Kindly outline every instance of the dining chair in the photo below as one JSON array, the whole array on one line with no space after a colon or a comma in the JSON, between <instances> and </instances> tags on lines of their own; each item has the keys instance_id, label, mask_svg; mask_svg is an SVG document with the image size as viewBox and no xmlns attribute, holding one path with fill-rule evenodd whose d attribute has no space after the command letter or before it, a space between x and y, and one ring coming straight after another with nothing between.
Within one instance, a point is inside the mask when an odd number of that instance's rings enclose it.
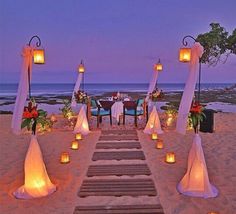
<instances>
[{"instance_id":1,"label":"dining chair","mask_svg":"<svg viewBox=\"0 0 236 214\"><path fill-rule=\"evenodd\" d=\"M147 108L146 107L144 99L139 99L136 101L123 101L123 124L125 125L125 115L134 116L134 121L136 128L137 126L137 120L138 116L142 116L141 115L145 116L146 113L146 120L148 120Z\"/></svg>"},{"instance_id":2,"label":"dining chair","mask_svg":"<svg viewBox=\"0 0 236 214\"><path fill-rule=\"evenodd\" d=\"M97 127L99 127L99 123L103 122L102 121L102 117L105 116L110 116L110 125L112 125L112 119L111 108L114 103L113 101L99 101L99 102L95 99L91 99L91 114L92 116L96 116L97 118Z\"/></svg>"}]
</instances>

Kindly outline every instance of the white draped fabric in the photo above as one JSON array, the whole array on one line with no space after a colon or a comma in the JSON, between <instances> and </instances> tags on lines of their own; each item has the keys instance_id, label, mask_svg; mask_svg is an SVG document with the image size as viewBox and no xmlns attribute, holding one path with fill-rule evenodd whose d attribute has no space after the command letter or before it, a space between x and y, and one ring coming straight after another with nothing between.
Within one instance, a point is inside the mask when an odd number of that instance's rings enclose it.
<instances>
[{"instance_id":1,"label":"white draped fabric","mask_svg":"<svg viewBox=\"0 0 236 214\"><path fill-rule=\"evenodd\" d=\"M155 88L156 82L157 82L158 74L160 72L154 71L152 78L149 84L148 92L146 97L145 100L147 102L149 98L149 94L152 93Z\"/></svg>"},{"instance_id":2,"label":"white draped fabric","mask_svg":"<svg viewBox=\"0 0 236 214\"><path fill-rule=\"evenodd\" d=\"M119 101L118 101L114 103L111 108L112 116L112 117L116 118L117 121L119 121L120 114L121 116L123 113L123 102Z\"/></svg>"},{"instance_id":3,"label":"white draped fabric","mask_svg":"<svg viewBox=\"0 0 236 214\"><path fill-rule=\"evenodd\" d=\"M56 185L52 184L48 175L46 169L43 159L40 147L38 143L37 139L35 135L32 135L31 140L26 156L24 166L25 177L24 181L24 185L17 189L13 194L16 198L21 199L29 199L41 197L49 195L56 191Z\"/></svg>"},{"instance_id":4,"label":"white draped fabric","mask_svg":"<svg viewBox=\"0 0 236 214\"><path fill-rule=\"evenodd\" d=\"M88 122L86 114L86 105L83 105L80 109L79 113L77 117L77 121L75 126L74 129L74 133L81 133L82 135L86 135L90 133Z\"/></svg>"},{"instance_id":5,"label":"white draped fabric","mask_svg":"<svg viewBox=\"0 0 236 214\"><path fill-rule=\"evenodd\" d=\"M193 143L189 153L188 160L188 165L186 174L184 176L180 182L177 187L177 190L181 193L188 196L201 197L206 198L215 197L218 195L218 191L209 181L208 173L206 165L203 151L199 134L195 134L193 141Z\"/></svg>"},{"instance_id":6,"label":"white draped fabric","mask_svg":"<svg viewBox=\"0 0 236 214\"><path fill-rule=\"evenodd\" d=\"M181 100L178 112L178 115L176 127L176 131L182 134L186 134L187 121L189 112L193 98L198 75L199 71L199 59L202 55L204 50L200 43L196 42L193 46L191 50L191 51L190 71L187 80Z\"/></svg>"},{"instance_id":7,"label":"white draped fabric","mask_svg":"<svg viewBox=\"0 0 236 214\"><path fill-rule=\"evenodd\" d=\"M81 82L82 82L82 79L84 74L83 73L79 73L77 79L74 89L72 93L71 106L74 107L76 106L76 100L74 94L74 92L77 92L79 90Z\"/></svg>"},{"instance_id":8,"label":"white draped fabric","mask_svg":"<svg viewBox=\"0 0 236 214\"><path fill-rule=\"evenodd\" d=\"M148 121L144 130L144 133L149 134L155 133L160 134L164 133L163 132L161 128L160 120L155 106L153 106L153 109L149 117Z\"/></svg>"},{"instance_id":9,"label":"white draped fabric","mask_svg":"<svg viewBox=\"0 0 236 214\"><path fill-rule=\"evenodd\" d=\"M20 134L21 132L21 128L22 116L26 99L27 99L27 94L29 90L28 81L28 68L30 72L30 76L31 76L32 66L33 48L29 46L25 46L22 51L23 62L22 64L20 81L19 82L17 94L14 108L12 120L11 124L12 132L15 134Z\"/></svg>"}]
</instances>

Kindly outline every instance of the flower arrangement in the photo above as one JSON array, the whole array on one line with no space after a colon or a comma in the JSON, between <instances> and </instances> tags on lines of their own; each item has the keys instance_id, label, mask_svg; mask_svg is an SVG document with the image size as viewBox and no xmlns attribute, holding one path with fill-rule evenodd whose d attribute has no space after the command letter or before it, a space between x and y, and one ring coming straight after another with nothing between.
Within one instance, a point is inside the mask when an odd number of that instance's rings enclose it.
<instances>
[{"instance_id":1,"label":"flower arrangement","mask_svg":"<svg viewBox=\"0 0 236 214\"><path fill-rule=\"evenodd\" d=\"M47 112L41 109L37 109L37 107L36 103L34 99L32 99L28 102L28 106L25 106L22 118L21 129L25 128L26 126L27 130L32 130L32 132L35 136L37 124L38 125L43 129L45 129L45 127L50 127L52 126L52 122L47 117Z\"/></svg>"},{"instance_id":2,"label":"flower arrangement","mask_svg":"<svg viewBox=\"0 0 236 214\"><path fill-rule=\"evenodd\" d=\"M154 89L152 93L149 94L149 98L154 102L157 102L159 98L160 99L164 97L164 92L163 94L162 90L160 90L157 88L155 89Z\"/></svg>"},{"instance_id":3,"label":"flower arrangement","mask_svg":"<svg viewBox=\"0 0 236 214\"><path fill-rule=\"evenodd\" d=\"M189 117L191 118L192 126L194 129L195 133L199 132L198 131L198 126L200 122L201 121L202 121L205 116L204 112L203 114L203 109L204 109L202 105L199 105L201 104L197 102L193 102L190 110L190 115Z\"/></svg>"},{"instance_id":4,"label":"flower arrangement","mask_svg":"<svg viewBox=\"0 0 236 214\"><path fill-rule=\"evenodd\" d=\"M61 111L64 118L71 119L71 118L74 114L72 110L70 101L68 100L63 100L63 102L64 106L61 108L58 109Z\"/></svg>"},{"instance_id":5,"label":"flower arrangement","mask_svg":"<svg viewBox=\"0 0 236 214\"><path fill-rule=\"evenodd\" d=\"M117 93L115 92L116 93L112 93L112 99L113 101L117 101L121 99L121 95L118 91Z\"/></svg>"},{"instance_id":6,"label":"flower arrangement","mask_svg":"<svg viewBox=\"0 0 236 214\"><path fill-rule=\"evenodd\" d=\"M89 99L88 94L81 90L76 91L78 92L74 92L74 95L77 103L87 104Z\"/></svg>"}]
</instances>

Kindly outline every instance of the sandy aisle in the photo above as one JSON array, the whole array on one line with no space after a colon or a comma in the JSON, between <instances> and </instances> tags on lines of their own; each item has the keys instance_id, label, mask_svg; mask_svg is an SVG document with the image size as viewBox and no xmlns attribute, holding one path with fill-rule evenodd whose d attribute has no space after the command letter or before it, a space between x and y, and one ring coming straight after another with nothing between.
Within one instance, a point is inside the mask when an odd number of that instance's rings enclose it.
<instances>
[{"instance_id":1,"label":"sandy aisle","mask_svg":"<svg viewBox=\"0 0 236 214\"><path fill-rule=\"evenodd\" d=\"M217 211L221 214L232 213L236 210L236 166L236 127L235 123L236 119L236 114L228 113L217 113L215 116L216 132L213 134L205 134L201 133L203 146L210 179L212 184L216 185L221 194L216 198L206 199L187 197L179 194L176 190L176 185L185 173L188 152L192 142L193 133L191 131L185 136L178 135L172 131L167 131L162 135L165 145L164 150L155 150L155 143L151 141L149 136L139 131L139 135L148 164L152 172L152 178L154 178L161 203L166 213L171 214L179 213L186 214L204 214L213 210ZM58 189L55 193L48 197L26 201L22 200L17 200L10 194L16 189L23 184L23 167L24 159L30 140L29 135L14 136L10 134L10 115L0 115L0 181L0 213L26 213L72 213L75 206L81 203L97 205L102 203L95 197L90 197L81 199L77 197L77 192L87 170L88 165L92 164L91 157L94 151L96 142L100 132L95 130L82 141L80 150L74 151L69 149L71 140L75 137L70 130L56 130L37 137L42 150L48 173L53 183L57 185ZM166 151L174 151L177 156L177 162L173 165L166 164L163 160ZM121 201L125 204L134 202L133 197L120 197L117 201L112 197L106 197L106 204L116 204ZM72 162L67 165L61 165L59 162L60 153L65 150L70 152ZM148 201L148 197L141 197L137 199L141 203L154 203L156 199ZM110 128L108 121L104 120L102 128ZM132 128L133 120L127 126L127 128ZM144 126L139 122L139 128ZM112 128L117 128L116 124Z\"/></svg>"}]
</instances>

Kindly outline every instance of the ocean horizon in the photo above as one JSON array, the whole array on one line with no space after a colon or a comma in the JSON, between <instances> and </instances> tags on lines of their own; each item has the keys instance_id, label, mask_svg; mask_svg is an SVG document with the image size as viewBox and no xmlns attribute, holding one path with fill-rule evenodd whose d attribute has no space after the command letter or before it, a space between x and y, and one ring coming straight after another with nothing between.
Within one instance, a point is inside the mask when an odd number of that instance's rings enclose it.
<instances>
[{"instance_id":1,"label":"ocean horizon","mask_svg":"<svg viewBox=\"0 0 236 214\"><path fill-rule=\"evenodd\" d=\"M84 83L84 89L88 94L95 95L99 95L108 92L118 91L121 92L147 92L149 84L147 83ZM63 95L67 95L71 94L74 88L74 83L32 83L31 86L32 95L53 95L51 94L59 95L57 94ZM5 83L0 85L0 96L15 96L17 92L18 87L18 83ZM165 92L183 91L185 84L183 83L157 83L157 87ZM223 89L229 87L233 85L233 83L201 83L201 90L206 90Z\"/></svg>"}]
</instances>

